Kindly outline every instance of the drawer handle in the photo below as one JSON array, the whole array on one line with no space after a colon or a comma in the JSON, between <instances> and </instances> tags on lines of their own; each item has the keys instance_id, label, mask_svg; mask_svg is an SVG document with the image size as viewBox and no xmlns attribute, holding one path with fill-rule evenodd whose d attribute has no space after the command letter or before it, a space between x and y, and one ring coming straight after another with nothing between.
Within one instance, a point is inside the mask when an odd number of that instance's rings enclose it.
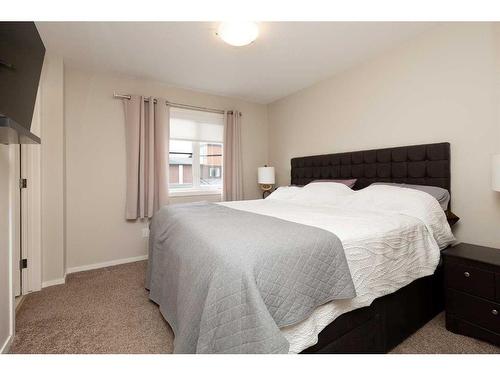
<instances>
[{"instance_id":1,"label":"drawer handle","mask_svg":"<svg viewBox=\"0 0 500 375\"><path fill-rule=\"evenodd\" d=\"M493 315L497 316L498 314L498 310L494 309L493 308L492 313Z\"/></svg>"},{"instance_id":2,"label":"drawer handle","mask_svg":"<svg viewBox=\"0 0 500 375\"><path fill-rule=\"evenodd\" d=\"M470 276L470 273L468 272L464 272L464 276L467 278L471 277Z\"/></svg>"}]
</instances>

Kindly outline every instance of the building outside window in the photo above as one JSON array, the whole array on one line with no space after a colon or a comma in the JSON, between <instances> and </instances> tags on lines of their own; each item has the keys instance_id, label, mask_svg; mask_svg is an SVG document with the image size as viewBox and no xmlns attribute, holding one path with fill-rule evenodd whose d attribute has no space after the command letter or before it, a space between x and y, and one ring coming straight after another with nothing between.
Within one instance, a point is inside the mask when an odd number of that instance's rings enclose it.
<instances>
[{"instance_id":1,"label":"building outside window","mask_svg":"<svg viewBox=\"0 0 500 375\"><path fill-rule=\"evenodd\" d=\"M223 157L222 159L224 119L222 114L182 109L172 108L170 112L169 169L169 195L210 194L220 194L222 190Z\"/></svg>"}]
</instances>

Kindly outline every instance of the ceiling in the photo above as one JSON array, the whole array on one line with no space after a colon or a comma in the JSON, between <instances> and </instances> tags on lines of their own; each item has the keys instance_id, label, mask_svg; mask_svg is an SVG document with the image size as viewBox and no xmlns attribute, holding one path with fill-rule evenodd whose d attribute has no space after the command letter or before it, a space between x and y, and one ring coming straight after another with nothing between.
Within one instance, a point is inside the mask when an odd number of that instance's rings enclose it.
<instances>
[{"instance_id":1,"label":"ceiling","mask_svg":"<svg viewBox=\"0 0 500 375\"><path fill-rule=\"evenodd\" d=\"M37 22L37 27L48 50L63 55L66 64L102 71L112 71L158 81L179 87L228 96L232 96L260 103L269 103L309 86L373 56L435 25L436 24L424 22L259 22L260 35L253 44L242 47L233 47L226 44L215 35L217 23L213 22Z\"/></svg>"}]
</instances>

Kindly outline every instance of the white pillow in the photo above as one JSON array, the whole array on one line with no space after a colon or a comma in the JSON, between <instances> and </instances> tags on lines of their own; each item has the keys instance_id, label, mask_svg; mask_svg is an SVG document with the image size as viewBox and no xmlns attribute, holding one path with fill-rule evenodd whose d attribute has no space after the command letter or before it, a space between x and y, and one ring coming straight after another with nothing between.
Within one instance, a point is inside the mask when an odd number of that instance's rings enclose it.
<instances>
[{"instance_id":1,"label":"white pillow","mask_svg":"<svg viewBox=\"0 0 500 375\"><path fill-rule=\"evenodd\" d=\"M277 200L289 200L293 198L302 188L301 187L293 186L282 186L284 187L279 187L269 195L266 199Z\"/></svg>"},{"instance_id":2,"label":"white pillow","mask_svg":"<svg viewBox=\"0 0 500 375\"><path fill-rule=\"evenodd\" d=\"M309 184L301 188L290 200L294 202L306 205L323 206L328 206L340 204L349 196L355 193L355 192L343 183L329 182L314 182L316 183Z\"/></svg>"},{"instance_id":3,"label":"white pillow","mask_svg":"<svg viewBox=\"0 0 500 375\"><path fill-rule=\"evenodd\" d=\"M455 240L450 227L446 219L446 216L438 201L428 193L418 190L385 185L371 185L358 191L343 202L348 207L352 209L361 210L387 211L415 217L421 220L426 226L435 239L441 249L447 246Z\"/></svg>"},{"instance_id":4,"label":"white pillow","mask_svg":"<svg viewBox=\"0 0 500 375\"><path fill-rule=\"evenodd\" d=\"M418 185L409 184L391 183L387 183L381 182L379 183L374 183L371 185L382 185L393 186L403 188L408 188L422 191L427 193L434 197L439 203L443 210L446 211L448 207L450 199L450 194L448 190L438 187L434 186Z\"/></svg>"}]
</instances>

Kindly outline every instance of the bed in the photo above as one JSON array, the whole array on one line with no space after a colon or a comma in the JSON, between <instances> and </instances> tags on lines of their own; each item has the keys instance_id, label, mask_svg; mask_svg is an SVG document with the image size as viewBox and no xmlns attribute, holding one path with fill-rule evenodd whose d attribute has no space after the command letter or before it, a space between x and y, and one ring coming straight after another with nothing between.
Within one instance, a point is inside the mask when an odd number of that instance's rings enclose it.
<instances>
[{"instance_id":1,"label":"bed","mask_svg":"<svg viewBox=\"0 0 500 375\"><path fill-rule=\"evenodd\" d=\"M394 182L450 188L449 143L435 144L306 157L292 159L291 183L298 186L277 191L264 200L187 205L161 209L151 224L150 255L147 280L150 296L174 330L176 352L221 353L382 353L388 351L442 310L443 304L439 251L451 243L453 238L442 209L433 198L422 192L386 186L373 186L373 182ZM321 183L321 180L356 178L355 192L342 184Z\"/></svg>"},{"instance_id":2,"label":"bed","mask_svg":"<svg viewBox=\"0 0 500 375\"><path fill-rule=\"evenodd\" d=\"M443 269L440 262L433 274L419 279L391 294L375 299L371 306L355 310L342 315L326 327L320 334L316 344L304 350L303 353L384 353L388 352L424 325L444 309ZM291 184L296 185L304 185L314 180L341 178L346 179L357 178L355 189L361 189L377 182L393 182L442 187L451 193L450 152L450 144L447 142L322 155L295 158L291 160ZM451 212L451 201L446 212L449 224L454 225L459 218Z\"/></svg>"}]
</instances>

